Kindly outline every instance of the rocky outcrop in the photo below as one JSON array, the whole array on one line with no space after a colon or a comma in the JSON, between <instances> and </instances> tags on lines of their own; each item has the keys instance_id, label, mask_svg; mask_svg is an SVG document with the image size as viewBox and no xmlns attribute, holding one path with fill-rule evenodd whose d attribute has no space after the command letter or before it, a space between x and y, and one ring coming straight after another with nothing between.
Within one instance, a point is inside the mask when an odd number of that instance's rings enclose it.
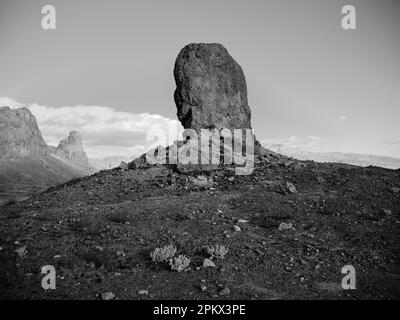
<instances>
[{"instance_id":1,"label":"rocky outcrop","mask_svg":"<svg viewBox=\"0 0 400 320\"><path fill-rule=\"evenodd\" d=\"M264 149L256 139L251 127L251 113L247 98L247 89L245 77L241 67L221 44L212 43L188 44L180 52L175 62L174 73L176 88L174 95L177 111L177 116L185 129L190 129L184 135L184 141L181 141L174 146L156 148L143 155L130 163L130 168L141 168L154 164L173 164L179 172L210 171L217 169L221 165L238 165L244 169L235 168L235 174L248 174L252 171L255 155L261 158L267 158L275 156L271 151ZM209 136L203 141L201 137L201 129L212 129L208 131ZM243 132L234 132L233 129L241 129ZM175 154L179 160L174 160Z\"/></svg>"},{"instance_id":2,"label":"rocky outcrop","mask_svg":"<svg viewBox=\"0 0 400 320\"><path fill-rule=\"evenodd\" d=\"M46 153L47 145L43 138L39 129L35 118L28 109L24 108L15 109L11 109L8 107L0 107L0 158L5 158L24 157L28 156L37 157Z\"/></svg>"},{"instance_id":3,"label":"rocky outcrop","mask_svg":"<svg viewBox=\"0 0 400 320\"><path fill-rule=\"evenodd\" d=\"M201 129L220 129L224 128L233 129L244 129L251 128L251 114L247 98L247 90L245 77L241 67L230 55L225 47L220 44L214 43L209 44L201 43L197 44L189 44L182 49L175 62L174 73L176 88L174 97L177 108L177 115L184 128L191 128L197 131Z\"/></svg>"},{"instance_id":4,"label":"rocky outcrop","mask_svg":"<svg viewBox=\"0 0 400 320\"><path fill-rule=\"evenodd\" d=\"M96 171L91 165L83 147L82 135L76 131L71 131L68 137L62 140L54 152L54 156L65 162L69 164L85 170L89 172L93 172Z\"/></svg>"}]
</instances>

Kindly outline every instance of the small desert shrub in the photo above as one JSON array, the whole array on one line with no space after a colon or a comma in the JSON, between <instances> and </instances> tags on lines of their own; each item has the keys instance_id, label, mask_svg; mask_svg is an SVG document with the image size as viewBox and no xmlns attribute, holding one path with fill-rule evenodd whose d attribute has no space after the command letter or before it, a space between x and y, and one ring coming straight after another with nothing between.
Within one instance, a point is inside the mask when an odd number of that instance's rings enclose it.
<instances>
[{"instance_id":1,"label":"small desert shrub","mask_svg":"<svg viewBox=\"0 0 400 320\"><path fill-rule=\"evenodd\" d=\"M227 249L224 245L220 245L218 244L214 246L207 247L207 251L210 256L211 259L224 259L225 256L228 252L228 247Z\"/></svg>"},{"instance_id":2,"label":"small desert shrub","mask_svg":"<svg viewBox=\"0 0 400 320\"><path fill-rule=\"evenodd\" d=\"M27 251L26 246L21 246L23 247L18 248L15 250L17 254L20 258L25 258L27 254Z\"/></svg>"},{"instance_id":3,"label":"small desert shrub","mask_svg":"<svg viewBox=\"0 0 400 320\"><path fill-rule=\"evenodd\" d=\"M167 262L173 258L177 250L177 249L174 245L170 244L172 245L168 245L161 248L157 248L152 252L150 254L151 257L153 262L158 263L163 263Z\"/></svg>"},{"instance_id":4,"label":"small desert shrub","mask_svg":"<svg viewBox=\"0 0 400 320\"><path fill-rule=\"evenodd\" d=\"M179 255L179 256L172 259L170 259L170 262L171 270L175 270L179 272L185 271L189 266L190 262L190 259L185 255Z\"/></svg>"}]
</instances>

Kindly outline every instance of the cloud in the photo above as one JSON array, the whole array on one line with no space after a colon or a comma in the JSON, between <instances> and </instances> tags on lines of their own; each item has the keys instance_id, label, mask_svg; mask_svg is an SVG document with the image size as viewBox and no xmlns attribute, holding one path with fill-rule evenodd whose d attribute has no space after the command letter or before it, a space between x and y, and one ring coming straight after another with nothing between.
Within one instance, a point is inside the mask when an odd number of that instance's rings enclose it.
<instances>
[{"instance_id":1,"label":"cloud","mask_svg":"<svg viewBox=\"0 0 400 320\"><path fill-rule=\"evenodd\" d=\"M347 120L347 116L345 115L343 115L339 117L339 120Z\"/></svg>"},{"instance_id":2,"label":"cloud","mask_svg":"<svg viewBox=\"0 0 400 320\"><path fill-rule=\"evenodd\" d=\"M135 114L116 110L110 107L100 106L88 106L82 105L59 107L58 108L42 105L36 103L26 104L21 103L6 97L0 97L0 105L7 105L13 108L18 108L24 106L29 109L36 118L43 136L48 144L57 146L61 139L65 138L71 130L78 130L83 136L85 149L89 157L101 157L118 155L121 156L136 156L141 154L156 144L152 141L148 141L147 136L152 134L165 135L170 130L179 131L183 129L178 121L167 118L157 114L141 113ZM172 142L176 136L174 137L169 137L165 144Z\"/></svg>"}]
</instances>

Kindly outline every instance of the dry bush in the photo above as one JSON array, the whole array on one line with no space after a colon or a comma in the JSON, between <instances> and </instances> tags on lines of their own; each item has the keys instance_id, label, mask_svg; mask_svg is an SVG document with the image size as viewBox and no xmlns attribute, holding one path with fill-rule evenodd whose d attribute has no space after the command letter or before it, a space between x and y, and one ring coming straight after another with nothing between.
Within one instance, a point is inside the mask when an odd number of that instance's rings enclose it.
<instances>
[{"instance_id":1,"label":"dry bush","mask_svg":"<svg viewBox=\"0 0 400 320\"><path fill-rule=\"evenodd\" d=\"M228 252L228 247L227 249L224 245L220 245L218 244L214 246L207 247L207 251L210 256L210 259L224 259L225 256Z\"/></svg>"},{"instance_id":2,"label":"dry bush","mask_svg":"<svg viewBox=\"0 0 400 320\"><path fill-rule=\"evenodd\" d=\"M153 262L158 263L162 263L169 262L169 260L173 258L177 250L177 249L174 245L170 244L172 245L168 245L161 248L157 248L152 252L150 254L151 257Z\"/></svg>"},{"instance_id":3,"label":"dry bush","mask_svg":"<svg viewBox=\"0 0 400 320\"><path fill-rule=\"evenodd\" d=\"M185 255L179 255L179 256L172 259L170 259L170 262L171 270L175 270L179 272L185 271L189 266L190 262L190 259Z\"/></svg>"}]
</instances>

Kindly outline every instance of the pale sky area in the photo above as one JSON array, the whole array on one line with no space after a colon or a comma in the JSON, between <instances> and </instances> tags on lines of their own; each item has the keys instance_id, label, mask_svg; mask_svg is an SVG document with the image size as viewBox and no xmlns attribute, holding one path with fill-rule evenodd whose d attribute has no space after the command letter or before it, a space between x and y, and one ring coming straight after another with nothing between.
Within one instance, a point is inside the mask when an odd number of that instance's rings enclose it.
<instances>
[{"instance_id":1,"label":"pale sky area","mask_svg":"<svg viewBox=\"0 0 400 320\"><path fill-rule=\"evenodd\" d=\"M252 111L252 124L258 139L267 143L281 143L300 150L325 152L332 151L362 153L400 157L400 2L395 0L265 0L231 1L153 0L149 1L121 0L45 0L0 0L0 105L16 107L29 103L48 144L56 144L72 130L82 131L86 150L90 157L125 155L143 152L145 148L145 135L150 130L164 128L177 119L173 95L175 85L172 72L176 56L184 45L194 42L217 42L223 44L242 67L247 79L249 105ZM344 30L341 25L341 7L348 3L356 8L357 30ZM41 28L41 7L48 4L56 7L56 30L46 31Z\"/></svg>"}]
</instances>

